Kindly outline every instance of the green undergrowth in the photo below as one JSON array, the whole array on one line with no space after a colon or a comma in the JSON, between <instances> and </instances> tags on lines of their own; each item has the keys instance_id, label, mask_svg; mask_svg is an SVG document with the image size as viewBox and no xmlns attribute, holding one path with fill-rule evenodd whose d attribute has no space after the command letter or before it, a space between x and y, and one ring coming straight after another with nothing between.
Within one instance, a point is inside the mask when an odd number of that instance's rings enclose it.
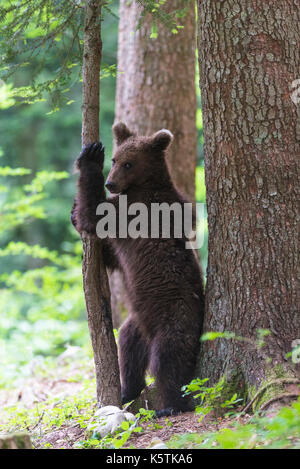
<instances>
[{"instance_id":1,"label":"green undergrowth","mask_svg":"<svg viewBox=\"0 0 300 469\"><path fill-rule=\"evenodd\" d=\"M137 416L137 421L124 422L114 434L101 439L98 433L88 433L87 428L93 419L97 408L95 396L95 384L93 379L84 379L78 373L78 380L83 380L80 384L80 392L63 398L57 396L35 404L30 409L20 404L1 409L0 431L5 433L25 431L29 433L36 448L51 448L52 444L47 441L47 435L60 429L67 429L75 424L79 430L79 438L71 444L74 449L98 449L131 447L131 437L146 430L152 432L155 436L155 431L174 424L167 419L163 422L153 419L153 412L141 409ZM211 424L217 428L224 427L216 431L176 434L166 443L168 448L239 449L277 449L300 448L300 398L288 407L282 407L276 415L266 417L255 413L252 418L234 410L238 400L234 394L230 400L220 402L219 397L222 390L222 382L214 387L206 387L203 379L202 382L193 382L188 389L193 392L198 385L198 392L201 396L201 403L195 408L200 421L206 415L211 413ZM222 418L217 416L220 409L227 413Z\"/></svg>"},{"instance_id":2,"label":"green undergrowth","mask_svg":"<svg viewBox=\"0 0 300 469\"><path fill-rule=\"evenodd\" d=\"M233 409L243 400L237 393L228 394L227 382L225 377L223 377L213 386L206 386L206 384L209 380L208 378L202 379L198 378L191 381L191 383L183 387L184 395L192 395L196 403L195 411L199 416L199 423L207 415L212 414L215 416L220 416Z\"/></svg>"},{"instance_id":3,"label":"green undergrowth","mask_svg":"<svg viewBox=\"0 0 300 469\"><path fill-rule=\"evenodd\" d=\"M15 384L14 389L0 388L0 403L8 402L14 392L20 388L22 396L20 401L15 400L13 405L2 405L0 415L0 433L27 431L30 435L35 448L64 448L66 444L75 449L97 449L134 447L134 435L150 430L155 438L155 432L173 425L174 422L167 419L158 421L153 418L153 411L140 408L136 421L124 421L114 434L101 438L98 433L87 430L95 419L94 414L97 409L93 360L90 347L84 348L70 345L60 356L51 358L43 358L29 367L31 373ZM223 377L215 386L208 386L208 379L195 379L188 385L183 387L183 393L192 395L196 403L195 412L199 422L203 423L199 428L198 433L178 434L165 444L170 448L258 449L263 448L300 448L300 398L288 407L284 407L276 414L266 417L257 412L251 417L243 412L243 393L236 395ZM71 442L68 438L68 430L76 426L77 433ZM53 434L60 429L65 436L54 439ZM24 399L28 390L37 398ZM209 422L209 432L205 431Z\"/></svg>"},{"instance_id":4,"label":"green undergrowth","mask_svg":"<svg viewBox=\"0 0 300 469\"><path fill-rule=\"evenodd\" d=\"M124 421L113 435L109 434L102 439L96 431L90 435L86 428L94 419L94 415L97 408L96 400L94 396L94 382L91 386L88 382L83 390L77 395L72 396L62 399L58 397L44 402L40 402L31 408L26 408L20 405L15 405L2 409L0 428L0 433L13 433L22 431L26 431L30 434L34 447L41 449L51 448L52 444L47 442L47 435L54 431L66 429L72 426L77 425L82 431L82 438L71 446L75 449L102 449L111 448L118 449L123 447L128 441L133 434L145 431L141 425L146 423L147 429L152 430L164 428L153 420L154 411L142 409L136 415L137 421Z\"/></svg>"},{"instance_id":5,"label":"green undergrowth","mask_svg":"<svg viewBox=\"0 0 300 469\"><path fill-rule=\"evenodd\" d=\"M178 435L174 436L167 444L169 448L176 448L227 449L300 449L300 397L298 400L288 407L283 407L274 417L266 417L255 414L246 424L238 419L232 421L229 428L224 428L218 431L199 433L193 433Z\"/></svg>"},{"instance_id":6,"label":"green undergrowth","mask_svg":"<svg viewBox=\"0 0 300 469\"><path fill-rule=\"evenodd\" d=\"M86 429L95 419L94 415L97 409L95 390L96 389L91 351L74 347L67 351L69 356L61 356L55 359L44 360L34 367L34 376L27 377L18 386L23 388L22 393L26 394L29 388L33 388L38 400L45 384L45 394L49 389L49 385L61 382L63 386L57 391L54 387L45 400L38 402L28 402L22 399L13 405L2 406L0 414L0 433L28 432L35 448L40 449L53 448L53 439L51 435L58 430L67 432L68 428L76 426L78 430L79 440L72 442L72 448L77 449L89 449L122 448L130 439L133 434L145 431L141 424L152 430L163 428L153 419L154 411L142 409L136 415L137 421L123 422L113 435L109 434L104 439L96 432L92 433ZM6 392L8 397L15 390L2 389L2 393ZM154 380L147 375L147 383ZM59 447L64 448L64 444L60 443Z\"/></svg>"},{"instance_id":7,"label":"green undergrowth","mask_svg":"<svg viewBox=\"0 0 300 469\"><path fill-rule=\"evenodd\" d=\"M137 414L135 415L136 419L135 421L123 421L119 428L113 434L109 434L102 438L100 436L96 431L91 436L77 442L73 445L74 449L122 449L126 443L130 442L130 437L136 433L140 433L144 431L144 427L140 426L145 423L148 430L162 429L163 427L153 421L154 415L154 411L141 408ZM134 446L129 446L130 448L134 448Z\"/></svg>"},{"instance_id":8,"label":"green undergrowth","mask_svg":"<svg viewBox=\"0 0 300 469\"><path fill-rule=\"evenodd\" d=\"M0 428L0 432L8 433L26 430L34 436L37 434L41 435L51 430L56 430L66 425L77 424L82 428L86 428L88 421L96 410L95 390L94 390L95 384L93 380L87 380L82 383L80 392L63 398L57 396L34 404L30 407L26 407L25 405L20 403L2 408L1 413Z\"/></svg>"}]
</instances>

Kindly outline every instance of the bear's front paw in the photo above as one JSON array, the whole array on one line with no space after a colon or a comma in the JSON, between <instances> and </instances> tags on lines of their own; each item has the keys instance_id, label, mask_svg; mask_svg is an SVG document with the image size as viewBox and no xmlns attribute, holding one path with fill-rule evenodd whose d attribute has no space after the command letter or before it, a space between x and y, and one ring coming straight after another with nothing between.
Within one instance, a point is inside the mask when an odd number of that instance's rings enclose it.
<instances>
[{"instance_id":1,"label":"bear's front paw","mask_svg":"<svg viewBox=\"0 0 300 469\"><path fill-rule=\"evenodd\" d=\"M88 166L91 162L99 164L101 168L103 168L104 156L104 147L102 143L103 142L94 142L96 143L89 144L84 147L83 148L80 154L75 163L75 165L76 169L80 169L85 166Z\"/></svg>"}]
</instances>

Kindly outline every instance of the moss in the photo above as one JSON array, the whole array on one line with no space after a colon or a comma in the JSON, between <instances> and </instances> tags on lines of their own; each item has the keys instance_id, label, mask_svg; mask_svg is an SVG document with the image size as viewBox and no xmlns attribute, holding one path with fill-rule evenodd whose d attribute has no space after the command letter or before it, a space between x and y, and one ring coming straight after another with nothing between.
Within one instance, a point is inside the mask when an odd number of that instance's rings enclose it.
<instances>
[{"instance_id":1,"label":"moss","mask_svg":"<svg viewBox=\"0 0 300 469\"><path fill-rule=\"evenodd\" d=\"M244 377L241 371L236 371L231 372L230 374L224 374L221 380L223 380L223 387L221 397L222 402L231 399L236 392L238 399L242 399L244 401L246 397L246 393L245 382Z\"/></svg>"},{"instance_id":2,"label":"moss","mask_svg":"<svg viewBox=\"0 0 300 469\"><path fill-rule=\"evenodd\" d=\"M293 379L295 375L284 368L282 364L278 364L271 367L271 366L266 368L266 377L260 384L259 388L252 386L247 386L247 394L250 401L258 394L257 398L255 400L252 405L252 409L254 412L258 410L267 402L271 399L277 396L282 395L286 387L289 383L289 379Z\"/></svg>"}]
</instances>

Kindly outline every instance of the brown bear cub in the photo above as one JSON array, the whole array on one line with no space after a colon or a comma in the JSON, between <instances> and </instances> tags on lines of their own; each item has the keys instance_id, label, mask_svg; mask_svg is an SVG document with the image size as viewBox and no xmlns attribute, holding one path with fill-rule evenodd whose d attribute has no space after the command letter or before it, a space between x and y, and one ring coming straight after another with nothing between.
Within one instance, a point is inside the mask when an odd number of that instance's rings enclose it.
<instances>
[{"instance_id":1,"label":"brown bear cub","mask_svg":"<svg viewBox=\"0 0 300 469\"><path fill-rule=\"evenodd\" d=\"M147 368L155 378L163 403L163 408L157 411L158 417L193 410L191 399L182 396L181 387L190 382L194 375L204 312L204 291L201 271L193 250L186 248L186 238L183 233L181 237L174 236L174 218L171 217L170 237L161 229L156 237L109 237L103 240L104 258L108 269L119 269L123 276L129 303L129 316L121 328L119 336L119 357L122 391L122 404L137 398L145 386L145 375ZM72 222L79 232L85 231L96 236L96 226L101 217L95 213L97 206L105 200L111 202L116 209L118 221L118 212L121 195L127 195L127 206L137 202L145 204L150 214L152 204L168 204L179 203L182 208L186 201L177 190L171 180L165 159L165 153L172 139L172 133L164 129L149 137L137 136L122 123L113 126L113 130L116 141L116 149L106 184L113 197L106 199L102 172L104 157L104 148L100 142L85 146L75 164L79 170L78 190L71 216ZM128 223L133 217L128 216Z\"/></svg>"}]
</instances>

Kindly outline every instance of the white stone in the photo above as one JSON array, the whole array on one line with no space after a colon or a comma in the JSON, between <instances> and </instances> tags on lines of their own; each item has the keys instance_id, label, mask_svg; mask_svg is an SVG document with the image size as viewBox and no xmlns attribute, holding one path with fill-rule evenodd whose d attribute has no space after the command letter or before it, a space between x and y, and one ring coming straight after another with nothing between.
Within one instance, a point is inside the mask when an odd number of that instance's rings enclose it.
<instances>
[{"instance_id":1,"label":"white stone","mask_svg":"<svg viewBox=\"0 0 300 469\"><path fill-rule=\"evenodd\" d=\"M168 448L163 441L157 438L153 438L155 439L152 439L148 448L149 449L168 449Z\"/></svg>"},{"instance_id":2,"label":"white stone","mask_svg":"<svg viewBox=\"0 0 300 469\"><path fill-rule=\"evenodd\" d=\"M96 411L94 415L97 416L106 416L114 414L122 411L121 409L115 406L107 406L100 408Z\"/></svg>"},{"instance_id":3,"label":"white stone","mask_svg":"<svg viewBox=\"0 0 300 469\"><path fill-rule=\"evenodd\" d=\"M100 434L101 438L105 436L110 433L112 434L122 423L124 421L131 421L135 422L136 420L134 415L119 408L115 406L106 406L97 410L94 415L93 421L87 427L90 432L95 432Z\"/></svg>"}]
</instances>

